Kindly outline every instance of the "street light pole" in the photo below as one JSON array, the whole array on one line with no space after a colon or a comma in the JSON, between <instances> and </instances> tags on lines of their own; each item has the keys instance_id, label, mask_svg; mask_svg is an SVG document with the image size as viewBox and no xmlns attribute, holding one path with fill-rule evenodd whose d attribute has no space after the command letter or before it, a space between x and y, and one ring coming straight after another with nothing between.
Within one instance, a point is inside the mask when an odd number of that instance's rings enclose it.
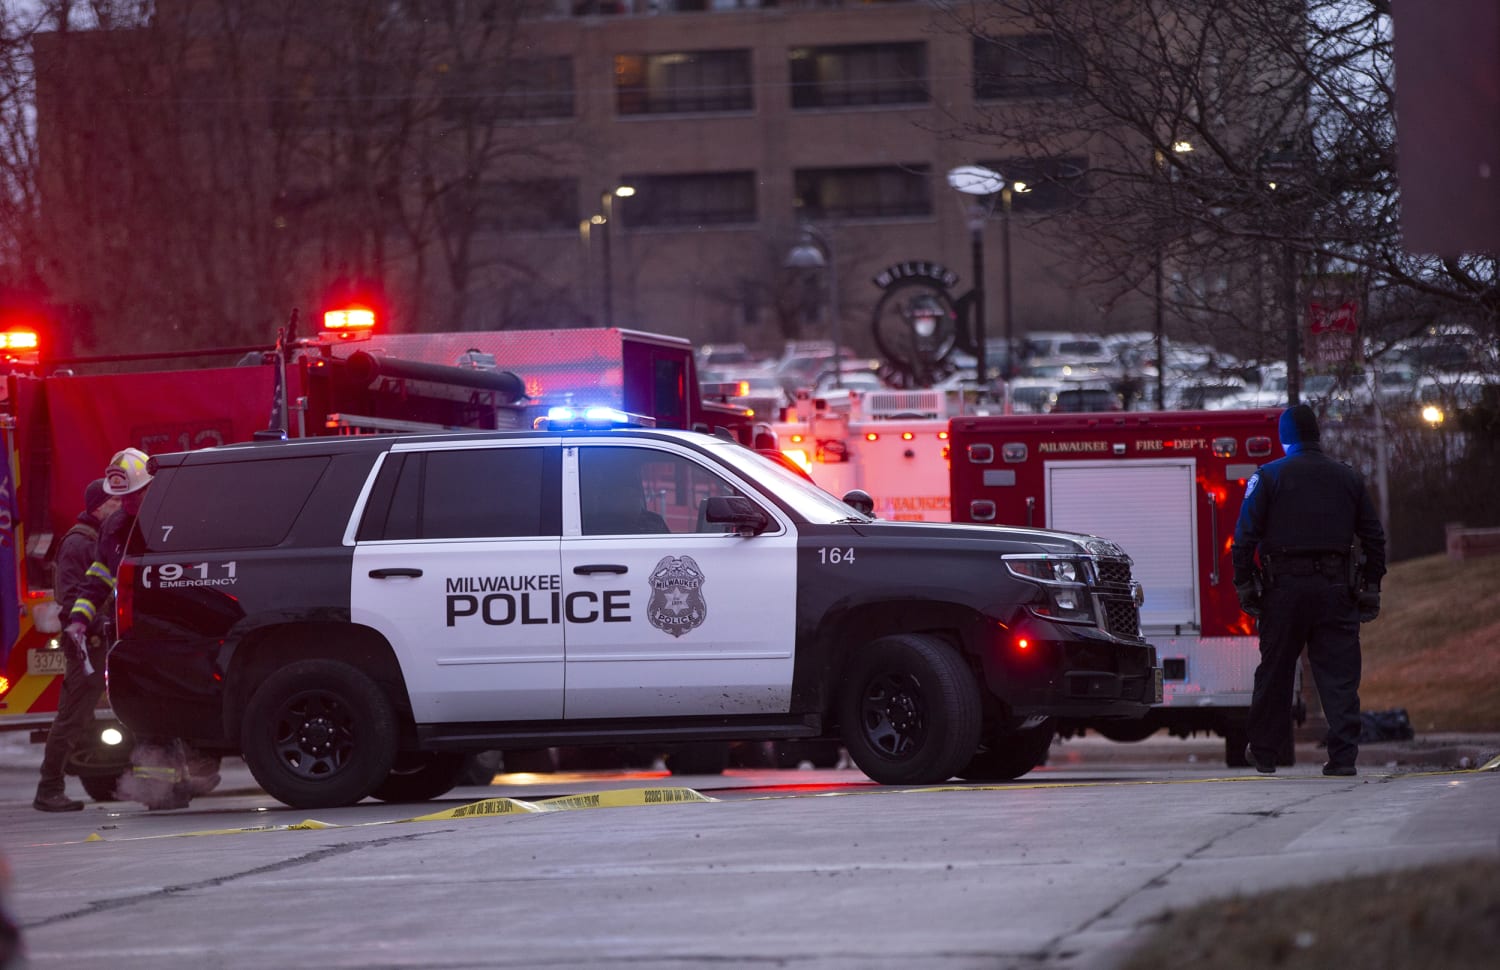
<instances>
[{"instance_id":1,"label":"street light pole","mask_svg":"<svg viewBox=\"0 0 1500 970\"><path fill-rule=\"evenodd\" d=\"M970 299L973 315L976 359L975 372L976 384L982 393L987 384L987 374L988 370L985 301L983 282L984 274L983 234L987 213L978 201L974 199L969 206L969 226L971 237L972 273L975 280Z\"/></svg>"},{"instance_id":2,"label":"street light pole","mask_svg":"<svg viewBox=\"0 0 1500 970\"><path fill-rule=\"evenodd\" d=\"M582 256L580 261L581 269L580 277L582 282L583 298L582 304L590 315L594 312L595 287L593 272L592 247L591 243L593 224L591 219L586 218L579 221L579 237Z\"/></svg>"},{"instance_id":3,"label":"street light pole","mask_svg":"<svg viewBox=\"0 0 1500 970\"><path fill-rule=\"evenodd\" d=\"M1025 182L1007 180L997 172L982 166L970 165L949 170L947 177L949 185L961 193L972 197L966 209L970 231L974 286L969 297L973 311L973 326L976 357L976 382L982 395L988 383L988 372L983 260L983 230L998 195L1002 208L1002 276L1004 285L1002 306L1005 332L1004 411L1010 414L1012 405L1011 389L1014 355L1013 312L1010 242L1010 216L1012 193L1023 193L1029 190ZM981 202L981 198L988 198L988 204Z\"/></svg>"},{"instance_id":4,"label":"street light pole","mask_svg":"<svg viewBox=\"0 0 1500 970\"><path fill-rule=\"evenodd\" d=\"M1154 339L1156 367L1155 393L1157 410L1166 410L1164 380L1166 370L1164 328L1164 278L1163 255L1160 243L1157 244L1155 255L1154 278L1154 294L1155 298L1154 317Z\"/></svg>"},{"instance_id":5,"label":"street light pole","mask_svg":"<svg viewBox=\"0 0 1500 970\"><path fill-rule=\"evenodd\" d=\"M810 223L802 223L800 228L803 238L788 254L785 264L788 268L801 269L826 269L829 289L828 300L830 319L830 332L833 343L833 363L835 387L842 389L842 369L841 326L837 266L831 242L827 234Z\"/></svg>"},{"instance_id":6,"label":"street light pole","mask_svg":"<svg viewBox=\"0 0 1500 970\"><path fill-rule=\"evenodd\" d=\"M1002 278L1004 290L1003 314L1005 337L1005 361L1003 373L1004 389L1003 394L1005 415L1012 413L1013 398L1011 384L1013 376L1015 355L1014 335L1010 216L1011 218L1012 191L1025 192L1027 188L1024 182L1008 182L1001 194L1002 222Z\"/></svg>"},{"instance_id":7,"label":"street light pole","mask_svg":"<svg viewBox=\"0 0 1500 970\"><path fill-rule=\"evenodd\" d=\"M613 306L613 279L611 255L611 246L614 200L616 196L624 198L634 195L635 189L628 185L621 185L601 193L601 215L599 222L601 229L601 256L603 279L603 318L605 328L614 327Z\"/></svg>"}]
</instances>

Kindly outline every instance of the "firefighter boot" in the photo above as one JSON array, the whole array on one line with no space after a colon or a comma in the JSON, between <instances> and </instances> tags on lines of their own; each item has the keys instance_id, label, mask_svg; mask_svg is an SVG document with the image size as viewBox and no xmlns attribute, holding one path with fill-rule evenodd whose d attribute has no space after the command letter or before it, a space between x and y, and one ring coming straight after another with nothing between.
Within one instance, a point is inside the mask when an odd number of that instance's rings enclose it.
<instances>
[{"instance_id":1,"label":"firefighter boot","mask_svg":"<svg viewBox=\"0 0 1500 970\"><path fill-rule=\"evenodd\" d=\"M66 793L58 792L57 793L45 794L38 793L34 799L33 806L38 811L58 813L62 812L81 811L84 807L84 802L67 797Z\"/></svg>"}]
</instances>

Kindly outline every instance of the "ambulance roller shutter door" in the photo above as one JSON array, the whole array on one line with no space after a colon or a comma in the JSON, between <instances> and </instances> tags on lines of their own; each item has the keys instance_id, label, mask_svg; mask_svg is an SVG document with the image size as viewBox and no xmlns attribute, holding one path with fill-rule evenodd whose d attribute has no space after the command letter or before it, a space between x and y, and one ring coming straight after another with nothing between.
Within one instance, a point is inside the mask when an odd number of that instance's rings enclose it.
<instances>
[{"instance_id":1,"label":"ambulance roller shutter door","mask_svg":"<svg viewBox=\"0 0 1500 970\"><path fill-rule=\"evenodd\" d=\"M1145 601L1141 609L1141 626L1147 630L1178 627L1196 630L1200 624L1196 559L1195 464L1190 460L1165 459L1122 462L1056 461L1047 464L1047 527L1102 536L1117 542L1133 560L1133 577L1144 586Z\"/></svg>"}]
</instances>

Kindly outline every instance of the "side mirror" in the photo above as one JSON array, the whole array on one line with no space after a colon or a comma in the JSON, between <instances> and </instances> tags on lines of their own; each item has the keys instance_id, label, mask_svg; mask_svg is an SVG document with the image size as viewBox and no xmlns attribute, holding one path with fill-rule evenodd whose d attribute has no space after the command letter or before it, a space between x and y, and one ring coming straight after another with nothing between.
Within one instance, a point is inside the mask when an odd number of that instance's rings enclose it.
<instances>
[{"instance_id":1,"label":"side mirror","mask_svg":"<svg viewBox=\"0 0 1500 970\"><path fill-rule=\"evenodd\" d=\"M705 518L708 523L733 525L741 535L756 535L766 530L770 523L768 517L754 502L743 496L710 496L705 507Z\"/></svg>"},{"instance_id":2,"label":"side mirror","mask_svg":"<svg viewBox=\"0 0 1500 970\"><path fill-rule=\"evenodd\" d=\"M852 489L842 496L842 501L846 504L865 514L873 517L875 504L871 495L862 489Z\"/></svg>"}]
</instances>

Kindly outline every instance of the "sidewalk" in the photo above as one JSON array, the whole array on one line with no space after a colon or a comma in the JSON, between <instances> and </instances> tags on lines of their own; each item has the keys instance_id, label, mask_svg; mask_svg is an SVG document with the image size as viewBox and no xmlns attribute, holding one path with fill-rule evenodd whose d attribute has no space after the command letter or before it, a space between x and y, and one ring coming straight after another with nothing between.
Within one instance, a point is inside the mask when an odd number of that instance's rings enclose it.
<instances>
[{"instance_id":1,"label":"sidewalk","mask_svg":"<svg viewBox=\"0 0 1500 970\"><path fill-rule=\"evenodd\" d=\"M1077 764L1102 763L1149 763L1190 764L1203 767L1224 766L1224 738L1203 734L1188 738L1174 738L1163 731L1141 741L1128 743L1114 742L1092 734L1060 741L1052 747L1048 763L1055 767ZM1430 733L1405 741L1385 741L1361 745L1357 765L1367 768L1428 770L1477 768L1500 754L1500 733ZM1321 765L1326 759L1325 751L1316 741L1298 740L1296 748L1298 765Z\"/></svg>"}]
</instances>

